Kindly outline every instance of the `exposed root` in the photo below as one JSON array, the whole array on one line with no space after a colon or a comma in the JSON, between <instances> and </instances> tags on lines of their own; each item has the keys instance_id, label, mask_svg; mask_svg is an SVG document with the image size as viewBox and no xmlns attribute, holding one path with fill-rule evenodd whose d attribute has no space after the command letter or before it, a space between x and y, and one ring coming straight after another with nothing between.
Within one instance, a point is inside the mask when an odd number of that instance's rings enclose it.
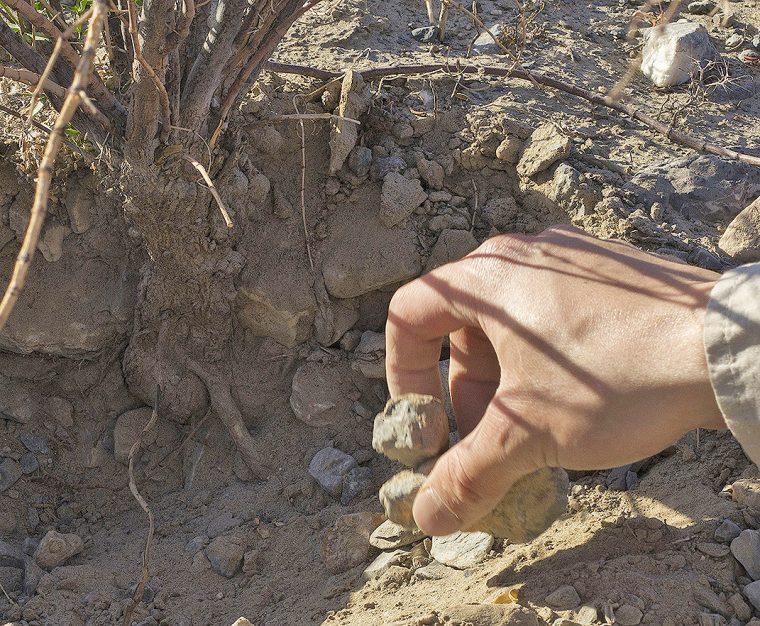
<instances>
[{"instance_id":1,"label":"exposed root","mask_svg":"<svg viewBox=\"0 0 760 626\"><path fill-rule=\"evenodd\" d=\"M453 75L470 74L481 74L523 80L543 85L579 97L596 105L603 106L628 115L644 124L673 142L698 151L760 167L760 156L751 155L722 147L695 136L674 129L668 124L663 123L640 111L634 106L617 100L610 96L601 95L580 87L544 75L515 68L488 66L441 64L423 64L355 70L367 81L389 76L428 74L432 72L445 72ZM282 63L269 62L265 68L273 72L298 74L324 80L333 80L342 73Z\"/></svg>"},{"instance_id":2,"label":"exposed root","mask_svg":"<svg viewBox=\"0 0 760 626\"><path fill-rule=\"evenodd\" d=\"M83 51L70 88L49 138L45 150L39 169L34 201L23 242L14 266L14 270L0 305L0 331L4 327L23 289L35 252L46 214L49 194L55 160L65 137L64 133L82 100L82 94L88 83L98 42L108 10L106 0L95 0Z\"/></svg>"},{"instance_id":3,"label":"exposed root","mask_svg":"<svg viewBox=\"0 0 760 626\"><path fill-rule=\"evenodd\" d=\"M234 442L243 459L256 479L265 480L272 472L271 468L260 461L260 453L256 448L253 438L246 428L243 418L232 395L230 384L226 378L211 372L193 360L187 358L186 363L187 367L203 381L207 388L210 396L212 410L224 425Z\"/></svg>"}]
</instances>

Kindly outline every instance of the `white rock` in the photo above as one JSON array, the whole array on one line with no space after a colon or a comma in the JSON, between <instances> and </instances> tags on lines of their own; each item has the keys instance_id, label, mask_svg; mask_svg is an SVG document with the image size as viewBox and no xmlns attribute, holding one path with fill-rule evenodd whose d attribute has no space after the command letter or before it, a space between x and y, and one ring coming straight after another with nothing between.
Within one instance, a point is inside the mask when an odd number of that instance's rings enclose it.
<instances>
[{"instance_id":1,"label":"white rock","mask_svg":"<svg viewBox=\"0 0 760 626\"><path fill-rule=\"evenodd\" d=\"M399 548L417 542L425 537L423 532L419 530L411 529L406 528L387 519L375 529L370 536L369 543L373 546L383 550Z\"/></svg>"},{"instance_id":2,"label":"white rock","mask_svg":"<svg viewBox=\"0 0 760 626\"><path fill-rule=\"evenodd\" d=\"M693 73L702 64L717 57L717 52L708 35L707 31L703 25L691 22L677 22L651 28L644 35L646 43L642 52L641 70L657 87L669 87L689 81Z\"/></svg>"},{"instance_id":3,"label":"white rock","mask_svg":"<svg viewBox=\"0 0 760 626\"><path fill-rule=\"evenodd\" d=\"M757 199L738 214L729 225L721 237L719 243L720 248L738 261L744 263L760 261L760 196Z\"/></svg>"},{"instance_id":4,"label":"white rock","mask_svg":"<svg viewBox=\"0 0 760 626\"><path fill-rule=\"evenodd\" d=\"M363 571L363 578L366 580L370 580L379 577L388 570L391 566L396 565L401 562L402 557L407 553L403 550L398 549L392 552L383 552Z\"/></svg>"},{"instance_id":5,"label":"white rock","mask_svg":"<svg viewBox=\"0 0 760 626\"><path fill-rule=\"evenodd\" d=\"M457 532L450 535L441 537L434 537L432 542L431 555L436 561L458 569L466 569L478 564L486 558L494 543L494 537L486 533L478 532Z\"/></svg>"},{"instance_id":6,"label":"white rock","mask_svg":"<svg viewBox=\"0 0 760 626\"><path fill-rule=\"evenodd\" d=\"M356 365L363 375L368 378L379 379L385 379L385 334L371 331L366 331L362 334L360 342L354 352Z\"/></svg>"}]
</instances>

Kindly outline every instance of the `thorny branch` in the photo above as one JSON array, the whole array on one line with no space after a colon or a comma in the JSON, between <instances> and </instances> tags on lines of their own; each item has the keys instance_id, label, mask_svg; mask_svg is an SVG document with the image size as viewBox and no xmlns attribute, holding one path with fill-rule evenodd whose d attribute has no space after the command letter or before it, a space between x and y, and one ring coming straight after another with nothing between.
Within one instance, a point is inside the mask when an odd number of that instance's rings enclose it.
<instances>
[{"instance_id":1,"label":"thorny branch","mask_svg":"<svg viewBox=\"0 0 760 626\"><path fill-rule=\"evenodd\" d=\"M57 155L64 140L65 130L82 101L82 96L89 80L98 42L108 11L106 0L95 0L83 51L70 88L46 145L45 151L39 169L37 186L28 224L22 245L15 263L12 275L0 305L0 331L4 327L22 291L32 262L46 214L53 169Z\"/></svg>"}]
</instances>

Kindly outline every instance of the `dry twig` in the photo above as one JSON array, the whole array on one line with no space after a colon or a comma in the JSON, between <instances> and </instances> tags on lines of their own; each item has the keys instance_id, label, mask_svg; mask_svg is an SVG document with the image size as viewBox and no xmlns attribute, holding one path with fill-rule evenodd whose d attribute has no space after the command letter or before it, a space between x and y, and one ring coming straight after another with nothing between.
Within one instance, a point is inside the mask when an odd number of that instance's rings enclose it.
<instances>
[{"instance_id":1,"label":"dry twig","mask_svg":"<svg viewBox=\"0 0 760 626\"><path fill-rule=\"evenodd\" d=\"M42 78L39 74L23 69L17 69L4 66L0 66L0 77L4 77L32 86L39 85L41 89L47 90L61 98L65 98L67 94L67 89L51 80ZM32 102L29 108L33 109L34 103Z\"/></svg>"},{"instance_id":2,"label":"dry twig","mask_svg":"<svg viewBox=\"0 0 760 626\"><path fill-rule=\"evenodd\" d=\"M201 175L207 184L210 192L214 198L218 206L222 216L228 229L232 229L234 225L231 219L228 211L222 199L209 175L204 166L191 156L187 155L183 155L183 157L186 161L190 162Z\"/></svg>"},{"instance_id":3,"label":"dry twig","mask_svg":"<svg viewBox=\"0 0 760 626\"><path fill-rule=\"evenodd\" d=\"M537 83L579 97L596 105L603 106L625 114L639 121L674 142L700 152L708 153L760 167L760 156L746 154L720 146L675 129L638 110L635 106L618 101L609 96L598 94L572 84L540 74L519 69L488 66L436 64L425 64L389 67L382 67L356 71L367 81L388 76L397 76L426 74L437 71L455 74L479 74L523 80ZM332 80L341 73L287 64L269 62L267 66L269 70L281 73L294 73L324 80Z\"/></svg>"},{"instance_id":4,"label":"dry twig","mask_svg":"<svg viewBox=\"0 0 760 626\"><path fill-rule=\"evenodd\" d=\"M306 214L305 192L306 176L306 159L305 136L305 129L303 119L298 111L297 100L298 96L294 96L293 101L293 105L295 109L300 128L301 154L302 159L301 164L300 190L301 210L305 241L308 258L312 272L314 271L314 266L310 243Z\"/></svg>"},{"instance_id":5,"label":"dry twig","mask_svg":"<svg viewBox=\"0 0 760 626\"><path fill-rule=\"evenodd\" d=\"M36 249L40 234L46 215L49 191L52 180L53 169L56 158L64 139L64 133L82 100L81 95L88 83L99 37L108 12L106 0L94 0L92 13L82 55L60 113L50 134L39 169L37 186L28 224L22 245L15 263L12 275L0 305L0 330L4 327L23 289Z\"/></svg>"}]
</instances>

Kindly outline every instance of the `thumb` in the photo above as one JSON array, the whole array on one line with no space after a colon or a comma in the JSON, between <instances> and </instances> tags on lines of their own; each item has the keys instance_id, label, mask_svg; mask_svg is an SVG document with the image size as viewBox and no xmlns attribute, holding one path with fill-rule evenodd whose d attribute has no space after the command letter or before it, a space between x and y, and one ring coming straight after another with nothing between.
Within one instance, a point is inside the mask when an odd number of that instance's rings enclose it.
<instances>
[{"instance_id":1,"label":"thumb","mask_svg":"<svg viewBox=\"0 0 760 626\"><path fill-rule=\"evenodd\" d=\"M544 465L540 460L541 456L531 453L533 436L522 418L509 411L497 392L486 410L485 414L473 431L438 459L416 498L413 507L414 519L419 528L429 535L446 535L470 526L493 509L513 484L522 477Z\"/></svg>"}]
</instances>

